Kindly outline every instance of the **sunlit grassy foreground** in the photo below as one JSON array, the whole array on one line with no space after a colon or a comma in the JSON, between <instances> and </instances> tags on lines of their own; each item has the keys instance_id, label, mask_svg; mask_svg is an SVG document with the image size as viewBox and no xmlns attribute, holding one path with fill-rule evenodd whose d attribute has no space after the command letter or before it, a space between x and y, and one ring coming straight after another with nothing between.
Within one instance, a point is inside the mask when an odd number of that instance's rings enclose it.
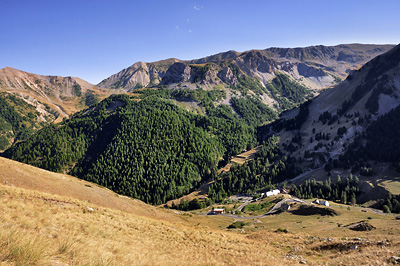
<instances>
[{"instance_id":1,"label":"sunlit grassy foreground","mask_svg":"<svg viewBox=\"0 0 400 266\"><path fill-rule=\"evenodd\" d=\"M0 157L0 265L292 265L303 263L310 265L391 265L391 256L400 256L400 221L394 216L377 214L370 210L333 204L338 216L302 215L286 213L255 219L244 220L245 226L241 229L226 230L236 219L216 215L208 216L185 213L154 207L139 201L120 196L106 189L70 176L53 173L6 159ZM367 221L377 229L364 232L353 231L345 226L362 220Z\"/></svg>"},{"instance_id":2,"label":"sunlit grassy foreground","mask_svg":"<svg viewBox=\"0 0 400 266\"><path fill-rule=\"evenodd\" d=\"M198 226L185 225L177 219L177 222L171 223L95 206L84 202L16 188L0 186L1 193L0 202L2 214L0 218L0 261L5 264L28 265L32 264L43 265L175 265L182 265L188 263L196 265L225 264L261 264L266 261L275 261L273 257L278 255L275 248L266 243L261 246L259 242L249 239L245 236L234 233L217 231Z\"/></svg>"}]
</instances>

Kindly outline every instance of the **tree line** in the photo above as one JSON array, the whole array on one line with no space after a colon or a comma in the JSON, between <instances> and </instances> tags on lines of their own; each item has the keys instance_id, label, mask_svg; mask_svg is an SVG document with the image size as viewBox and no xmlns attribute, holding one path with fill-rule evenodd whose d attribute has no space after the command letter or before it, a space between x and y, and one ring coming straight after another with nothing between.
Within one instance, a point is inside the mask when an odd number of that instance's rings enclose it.
<instances>
[{"instance_id":1,"label":"tree line","mask_svg":"<svg viewBox=\"0 0 400 266\"><path fill-rule=\"evenodd\" d=\"M340 176L337 176L336 182L332 182L330 177L323 182L317 182L315 179L311 180L307 180L303 183L297 186L293 184L290 190L290 194L295 196L299 198L309 199L310 198L317 198L340 202L344 204L350 203L351 205L355 205L357 202L357 196L361 195L358 187L359 183L359 178L350 174L350 176L342 180Z\"/></svg>"}]
</instances>

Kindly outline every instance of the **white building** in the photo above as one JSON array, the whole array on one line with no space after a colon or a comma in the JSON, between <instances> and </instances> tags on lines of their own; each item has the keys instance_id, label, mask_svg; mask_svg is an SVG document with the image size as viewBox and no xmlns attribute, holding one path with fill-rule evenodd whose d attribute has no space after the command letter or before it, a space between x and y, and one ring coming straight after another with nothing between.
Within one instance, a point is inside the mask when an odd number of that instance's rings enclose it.
<instances>
[{"instance_id":1,"label":"white building","mask_svg":"<svg viewBox=\"0 0 400 266\"><path fill-rule=\"evenodd\" d=\"M272 191L274 196L275 195L276 195L280 193L280 190L276 189Z\"/></svg>"},{"instance_id":2,"label":"white building","mask_svg":"<svg viewBox=\"0 0 400 266\"><path fill-rule=\"evenodd\" d=\"M280 190L276 189L275 190L266 192L266 197L277 195L280 193Z\"/></svg>"},{"instance_id":3,"label":"white building","mask_svg":"<svg viewBox=\"0 0 400 266\"><path fill-rule=\"evenodd\" d=\"M318 200L318 199L313 202L313 203L325 206L330 206L328 201L326 200Z\"/></svg>"},{"instance_id":4,"label":"white building","mask_svg":"<svg viewBox=\"0 0 400 266\"><path fill-rule=\"evenodd\" d=\"M329 206L329 202L326 200L321 200L320 199L319 204L325 206Z\"/></svg>"},{"instance_id":5,"label":"white building","mask_svg":"<svg viewBox=\"0 0 400 266\"><path fill-rule=\"evenodd\" d=\"M212 210L212 213L215 214L224 214L225 213L225 209L220 208L216 208Z\"/></svg>"}]
</instances>

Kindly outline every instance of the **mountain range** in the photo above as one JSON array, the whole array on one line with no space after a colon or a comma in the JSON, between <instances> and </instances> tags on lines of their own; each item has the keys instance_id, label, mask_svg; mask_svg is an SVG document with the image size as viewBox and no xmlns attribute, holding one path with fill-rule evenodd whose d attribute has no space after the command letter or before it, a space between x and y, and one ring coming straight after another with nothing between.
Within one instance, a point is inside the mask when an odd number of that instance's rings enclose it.
<instances>
[{"instance_id":1,"label":"mountain range","mask_svg":"<svg viewBox=\"0 0 400 266\"><path fill-rule=\"evenodd\" d=\"M349 72L360 67L369 60L391 49L393 45L348 44L333 46L314 46L302 48L271 48L263 50L252 50L240 53L234 51L230 51L198 59L187 61L175 59L169 59L150 63L138 62L127 68L105 79L95 86L79 78L73 77L46 76L29 73L9 67L0 70L0 91L7 91L18 95L34 105L46 104L62 118L88 106L81 102L88 90L101 98L107 97L109 90L114 90L113 93L127 92L139 88L165 85L171 88L194 88L198 85L205 89L212 89L218 85L228 89L234 86L240 86L242 77L248 77L260 82L262 87L266 87L265 91L261 93L265 103L272 107L274 103L280 103L267 87L279 74L287 75L291 80L304 86L308 89L318 91L336 84L347 76ZM44 114L45 108L41 106L37 108Z\"/></svg>"},{"instance_id":2,"label":"mountain range","mask_svg":"<svg viewBox=\"0 0 400 266\"><path fill-rule=\"evenodd\" d=\"M265 86L280 72L285 74L309 88L317 90L335 85L340 80L345 78L350 71L359 67L374 57L393 48L393 45L374 45L350 44L348 45L326 46L314 46L303 48L271 48L263 50L252 50L240 53L235 51L230 51L195 60L185 61L174 58L151 63L138 62L114 75L107 78L98 84L99 87L115 89L120 88L129 91L142 86L152 86L160 84L175 86L180 83L189 85L194 82L211 89L215 85L222 84L227 87L238 84L238 75L244 74L257 79Z\"/></svg>"},{"instance_id":3,"label":"mountain range","mask_svg":"<svg viewBox=\"0 0 400 266\"><path fill-rule=\"evenodd\" d=\"M209 90L216 88L224 88L227 94L225 103L230 104L229 98L236 95L231 89L239 90L243 96L249 94L257 94L263 103L278 112L292 108L306 99L306 95L312 97L319 94L320 90L336 85L347 76L349 72L360 67L374 57L391 49L394 45L378 45L348 44L333 46L314 46L302 48L271 48L263 50L252 50L240 53L235 51L230 51L195 60L183 61L174 58L151 63L138 62L114 75L107 78L98 84L98 88L121 89L127 92L144 87L164 87L175 89L187 88L192 89L199 87ZM297 97L291 97L293 93L290 89L294 83L302 87L302 94Z\"/></svg>"},{"instance_id":4,"label":"mountain range","mask_svg":"<svg viewBox=\"0 0 400 266\"><path fill-rule=\"evenodd\" d=\"M370 265L379 265L400 261L397 253L399 228L396 224L399 218L389 213L400 213L400 58L400 45L352 45L322 46L289 49L273 48L240 53L232 51L190 61L172 59L151 63L137 63L94 86L78 78L35 75L10 68L0 69L0 150L4 150L0 159L0 198L3 214L0 218L0 261L20 265L81 265L184 264L191 260L196 264L263 264L282 265L327 263L361 265L368 257ZM212 215L216 207L227 214ZM268 197L272 190L279 194Z\"/></svg>"}]
</instances>

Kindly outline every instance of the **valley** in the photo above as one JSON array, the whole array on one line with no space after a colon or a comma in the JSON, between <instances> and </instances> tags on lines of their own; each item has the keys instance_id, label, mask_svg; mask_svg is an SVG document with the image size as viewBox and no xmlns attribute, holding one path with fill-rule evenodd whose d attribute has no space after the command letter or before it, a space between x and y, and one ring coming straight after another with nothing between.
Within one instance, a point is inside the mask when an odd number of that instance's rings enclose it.
<instances>
[{"instance_id":1,"label":"valley","mask_svg":"<svg viewBox=\"0 0 400 266\"><path fill-rule=\"evenodd\" d=\"M378 107L379 114L369 110L373 92L376 97L383 97L395 107L397 93L396 82L398 46L386 53L375 58L357 70L346 69L351 74L337 86L329 88L320 87L316 97L298 79L277 69L269 69L274 76L268 81L260 81L253 74L261 70L260 65L271 60L287 60L292 63L298 63L323 62L339 75L344 75L342 63L353 57L340 57L344 52L364 55L357 60L351 59L354 67L370 56L393 46L355 45L340 45L332 47L317 46L292 49L271 49L241 53L230 52L192 61L167 60L149 64L139 63L100 83L97 87L116 94L85 110L72 114L70 118L45 128L26 140L22 137L10 148L4 152L4 156L50 170L72 174L83 179L103 185L117 192L154 204L177 203L184 199L209 196L207 204L218 202L235 193L249 194L268 189L294 178L322 168L326 171L318 172L318 180L343 173L364 175L366 171L374 171L365 161L353 166L343 162L348 153L347 148L377 119L391 108ZM208 64L226 65L234 77L231 83L204 81L213 73L220 70ZM135 77L146 77L136 73L144 70L149 71L160 78L159 83L135 85ZM59 96L76 94L78 101L85 89L77 93L78 81L69 78L66 89L59 89ZM27 82L28 78L47 79L7 68L4 73L9 72ZM111 86L117 80L126 85ZM89 92L90 84L81 82ZM265 100L268 93L275 101ZM103 88L109 81L111 88ZM297 108L281 112L299 104ZM8 86L15 87L7 78ZM31 134L40 127L31 128ZM122 80L130 75L129 82ZM252 70L243 66L258 68Z\"/></svg>"},{"instance_id":2,"label":"valley","mask_svg":"<svg viewBox=\"0 0 400 266\"><path fill-rule=\"evenodd\" d=\"M42 76L7 67L0 70L0 198L3 214L0 218L0 263L23 265L177 265L190 261L197 265L290 265L294 263L314 265L360 265L367 256L369 265L388 265L395 262L399 246L400 180L400 153L398 149L400 132L400 46L347 44L334 46L313 46L301 48L273 48L242 52L230 51L195 60L169 59L150 63L138 62L95 85L74 77ZM313 203L317 199L330 202L324 206ZM279 189L281 193L267 197L267 192ZM217 208L226 214L207 215Z\"/></svg>"}]
</instances>

